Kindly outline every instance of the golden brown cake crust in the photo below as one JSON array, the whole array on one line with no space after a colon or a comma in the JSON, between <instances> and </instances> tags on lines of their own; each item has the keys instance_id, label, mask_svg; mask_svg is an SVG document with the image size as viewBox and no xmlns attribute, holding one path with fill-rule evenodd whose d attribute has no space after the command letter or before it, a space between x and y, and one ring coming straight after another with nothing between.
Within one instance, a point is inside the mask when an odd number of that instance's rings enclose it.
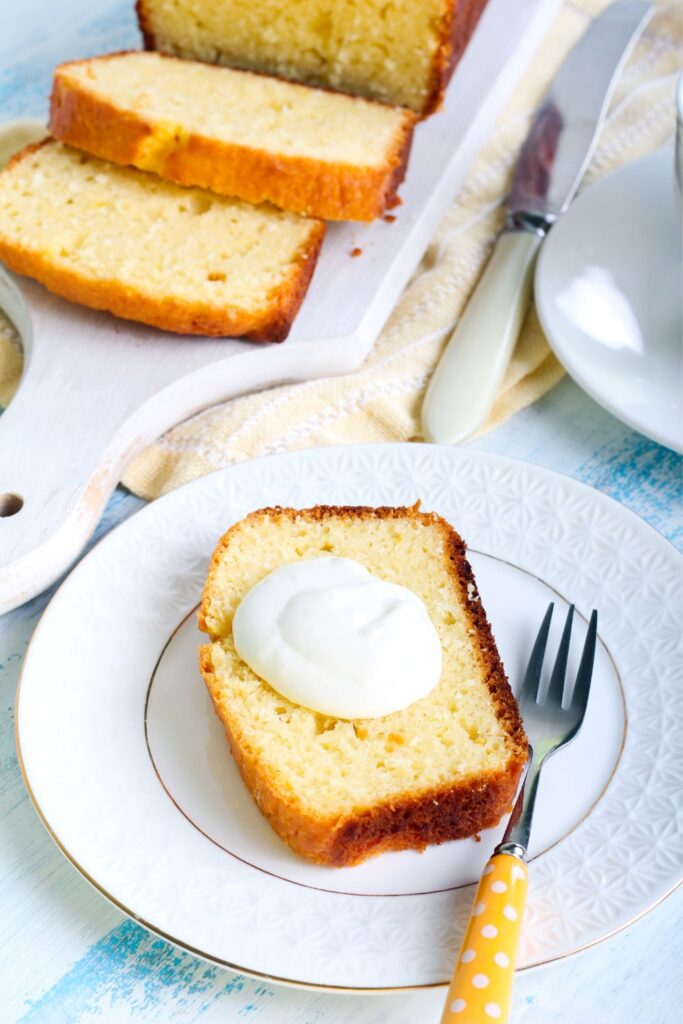
<instances>
[{"instance_id":1,"label":"golden brown cake crust","mask_svg":"<svg viewBox=\"0 0 683 1024\"><path fill-rule=\"evenodd\" d=\"M135 10L137 17L139 26L143 41L143 45L146 50L156 50L155 38L152 32L145 8L144 0L136 0L135 5Z\"/></svg>"},{"instance_id":2,"label":"golden brown cake crust","mask_svg":"<svg viewBox=\"0 0 683 1024\"><path fill-rule=\"evenodd\" d=\"M442 106L445 92L452 75L470 40L488 0L449 0L449 4L443 18L441 36L442 41L435 54L432 65L430 89L422 114L425 118ZM141 8L144 0L139 0Z\"/></svg>"},{"instance_id":3,"label":"golden brown cake crust","mask_svg":"<svg viewBox=\"0 0 683 1024\"><path fill-rule=\"evenodd\" d=\"M201 302L187 303L168 297L157 299L136 291L116 280L95 280L54 264L49 258L30 251L27 247L6 243L0 235L0 261L17 273L32 277L58 296L91 308L108 311L119 317L147 324L169 332L190 335L225 337L241 337L253 341L281 341L286 338L304 297L318 257L325 230L324 222L312 222L313 230L308 243L303 247L288 279L270 293L266 305L258 312L232 307L217 308ZM7 165L7 170L39 148L54 141L48 138L17 153Z\"/></svg>"},{"instance_id":4,"label":"golden brown cake crust","mask_svg":"<svg viewBox=\"0 0 683 1024\"><path fill-rule=\"evenodd\" d=\"M228 707L220 699L221 685L215 673L210 644L200 648L200 668L240 772L255 801L275 830L296 852L317 863L348 867L380 852L423 847L473 835L496 824L511 807L527 757L527 742L519 712L498 654L462 539L440 515L419 511L419 503L411 508L336 506L320 506L303 510L276 507L258 510L246 518L251 520L279 514L294 520L303 517L312 523L329 517L383 519L410 517L443 532L451 576L456 580L473 629L485 681L491 695L497 717L502 722L510 744L510 757L503 770L479 774L476 778L378 805L345 817L314 819L293 796L284 797L272 787L267 772L250 751L238 743ZM198 616L200 628L211 635L207 622L211 591L221 559L237 523L221 538L212 558Z\"/></svg>"},{"instance_id":5,"label":"golden brown cake crust","mask_svg":"<svg viewBox=\"0 0 683 1024\"><path fill-rule=\"evenodd\" d=\"M252 203L270 202L283 209L328 220L372 221L390 207L405 176L416 116L406 109L403 123L383 167L361 167L273 153L196 134L166 140L153 165L141 158L142 147L154 133L154 127L141 116L121 109L81 87L68 76L69 62L56 69L50 103L50 131L60 141L116 163L140 167L181 185L203 187L220 194L235 196ZM126 55L124 51L93 59L99 61ZM161 54L161 60L176 61L181 58ZM81 67L89 61L73 61ZM257 72L240 71L246 76Z\"/></svg>"}]
</instances>

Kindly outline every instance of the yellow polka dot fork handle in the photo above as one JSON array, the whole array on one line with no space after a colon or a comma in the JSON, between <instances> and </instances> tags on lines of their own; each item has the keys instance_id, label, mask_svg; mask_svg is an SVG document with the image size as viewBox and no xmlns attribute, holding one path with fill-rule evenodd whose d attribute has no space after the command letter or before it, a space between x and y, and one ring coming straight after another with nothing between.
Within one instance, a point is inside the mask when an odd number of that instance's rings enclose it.
<instances>
[{"instance_id":1,"label":"yellow polka dot fork handle","mask_svg":"<svg viewBox=\"0 0 683 1024\"><path fill-rule=\"evenodd\" d=\"M570 606L547 688L542 687L542 669L554 606L552 602L548 607L534 644L519 696L520 709L530 745L527 771L501 843L484 869L456 965L442 1017L442 1024L486 1024L490 1021L506 1022L509 1018L516 957L528 885L528 868L525 862L541 770L547 758L573 739L581 727L589 698L597 635L597 610L592 612L575 681L568 699L565 682L575 606Z\"/></svg>"},{"instance_id":2,"label":"yellow polka dot fork handle","mask_svg":"<svg viewBox=\"0 0 683 1024\"><path fill-rule=\"evenodd\" d=\"M528 870L524 860L524 848L512 843L500 845L485 867L477 892L448 993L442 1017L442 1024L488 1024L493 1021L504 1022L508 1020L513 986L516 956L526 899Z\"/></svg>"}]
</instances>

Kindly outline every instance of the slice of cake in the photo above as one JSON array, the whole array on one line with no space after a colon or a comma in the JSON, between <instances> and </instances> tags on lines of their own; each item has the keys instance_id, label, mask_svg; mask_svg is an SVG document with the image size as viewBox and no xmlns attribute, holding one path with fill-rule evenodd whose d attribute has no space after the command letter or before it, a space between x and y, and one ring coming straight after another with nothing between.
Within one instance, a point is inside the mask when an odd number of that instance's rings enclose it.
<instances>
[{"instance_id":1,"label":"slice of cake","mask_svg":"<svg viewBox=\"0 0 683 1024\"><path fill-rule=\"evenodd\" d=\"M279 341L285 338L305 294L323 238L324 223L266 206L258 207L201 190L183 188L138 170L116 166L50 140L21 151L0 174L0 260L13 270L36 279L53 292L75 302L176 333L221 336L244 336L253 340Z\"/></svg>"},{"instance_id":2,"label":"slice of cake","mask_svg":"<svg viewBox=\"0 0 683 1024\"><path fill-rule=\"evenodd\" d=\"M53 135L62 141L119 164L133 165L184 185L196 185L255 203L269 201L284 209L326 219L368 221L382 214L394 199L405 170L416 115L407 110L260 75L142 52L129 52L69 63L56 69L52 94L50 127Z\"/></svg>"},{"instance_id":3,"label":"slice of cake","mask_svg":"<svg viewBox=\"0 0 683 1024\"><path fill-rule=\"evenodd\" d=\"M213 555L199 615L200 626L212 639L200 652L201 671L245 783L275 830L297 853L321 864L351 865L382 851L415 848L473 835L495 824L510 809L528 751L522 724L481 603L462 540L441 517L411 508L315 508L304 510L277 508L256 511L227 531ZM305 560L335 557L353 560L382 581L408 588L424 605L442 647L441 674L431 692L403 708L381 717L351 719L328 716L287 698L262 679L238 656L232 629L235 612L253 588L280 567ZM310 631L310 651L320 640L313 610ZM275 623L265 623L263 636L268 637Z\"/></svg>"},{"instance_id":4,"label":"slice of cake","mask_svg":"<svg viewBox=\"0 0 683 1024\"><path fill-rule=\"evenodd\" d=\"M453 70L474 30L487 0L393 0L358 0L352 4L335 0L297 0L296 4L277 0L137 0L138 16L146 47L183 57L259 71L369 97L427 113L438 107Z\"/></svg>"}]
</instances>

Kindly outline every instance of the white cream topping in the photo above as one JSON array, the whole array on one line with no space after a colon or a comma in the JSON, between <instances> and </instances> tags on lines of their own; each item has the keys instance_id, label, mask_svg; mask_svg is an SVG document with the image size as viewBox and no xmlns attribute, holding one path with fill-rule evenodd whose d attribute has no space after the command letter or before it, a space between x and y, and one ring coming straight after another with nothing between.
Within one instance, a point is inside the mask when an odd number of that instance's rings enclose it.
<instances>
[{"instance_id":1,"label":"white cream topping","mask_svg":"<svg viewBox=\"0 0 683 1024\"><path fill-rule=\"evenodd\" d=\"M442 656L440 641L423 601L409 589L380 579L355 560L326 555L281 566L256 584L239 604L233 620L233 636L237 653L257 675L289 700L329 716L348 719L381 717L399 710L426 696L440 680Z\"/></svg>"}]
</instances>

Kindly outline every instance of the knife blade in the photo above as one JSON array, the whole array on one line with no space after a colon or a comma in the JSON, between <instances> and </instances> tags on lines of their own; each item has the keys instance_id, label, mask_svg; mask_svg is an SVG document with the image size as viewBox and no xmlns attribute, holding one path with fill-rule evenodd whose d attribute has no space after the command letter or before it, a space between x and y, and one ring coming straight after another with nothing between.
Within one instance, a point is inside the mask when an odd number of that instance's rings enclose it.
<instances>
[{"instance_id":1,"label":"knife blade","mask_svg":"<svg viewBox=\"0 0 683 1024\"><path fill-rule=\"evenodd\" d=\"M536 257L543 238L574 197L588 165L618 76L638 36L655 10L649 0L616 0L594 21L567 56L540 105L519 156L506 205L505 229L468 305L450 339L429 384L422 409L422 423L425 440L449 444L458 443L472 436L486 421L510 359L531 297L531 283Z\"/></svg>"}]
</instances>

